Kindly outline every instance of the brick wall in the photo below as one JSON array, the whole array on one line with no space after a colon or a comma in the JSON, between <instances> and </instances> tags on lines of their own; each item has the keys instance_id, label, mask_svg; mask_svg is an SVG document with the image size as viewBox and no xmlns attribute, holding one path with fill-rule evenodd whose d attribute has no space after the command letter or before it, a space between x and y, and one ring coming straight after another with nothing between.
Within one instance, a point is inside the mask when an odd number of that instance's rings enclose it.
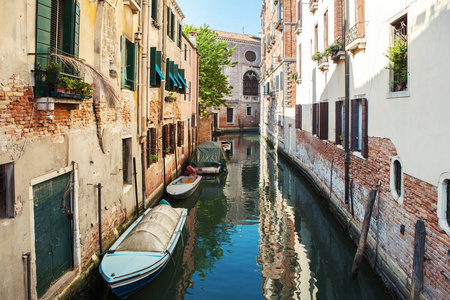
<instances>
[{"instance_id":1,"label":"brick wall","mask_svg":"<svg viewBox=\"0 0 450 300\"><path fill-rule=\"evenodd\" d=\"M212 123L212 116L207 116L209 117L200 117L198 120L198 134L197 132L198 143L206 141L211 141L212 139L211 125Z\"/></svg>"},{"instance_id":2,"label":"brick wall","mask_svg":"<svg viewBox=\"0 0 450 300\"><path fill-rule=\"evenodd\" d=\"M376 200L370 228L370 247L372 264L375 264L375 247L379 253L383 252L394 265L394 272L398 273L394 281L402 281L407 288L411 282L415 232L415 222L420 219L424 221L427 231L425 253L426 261L424 265L424 295L432 299L442 299L446 297L445 291L450 290L450 283L441 272L449 276L450 268L447 252L450 247L450 238L438 227L437 208L437 187L404 173L404 197L403 204L399 204L391 195L390 186L390 170L391 158L397 155L395 147L389 139L369 137L369 156L366 160L350 153L350 177L352 181L351 200L347 205L344 201L344 151L331 142L321 141L305 131L296 130L297 142L294 158L300 165L314 176L325 188L325 195L329 195L329 190L331 186L331 165L333 165L332 188L333 195L338 202L335 207L350 218L350 222L361 228L369 191L380 181L379 193ZM376 257L379 268L382 264L383 255ZM399 233L401 225L406 225L404 234ZM404 273L408 278L406 283L401 277Z\"/></svg>"}]
</instances>

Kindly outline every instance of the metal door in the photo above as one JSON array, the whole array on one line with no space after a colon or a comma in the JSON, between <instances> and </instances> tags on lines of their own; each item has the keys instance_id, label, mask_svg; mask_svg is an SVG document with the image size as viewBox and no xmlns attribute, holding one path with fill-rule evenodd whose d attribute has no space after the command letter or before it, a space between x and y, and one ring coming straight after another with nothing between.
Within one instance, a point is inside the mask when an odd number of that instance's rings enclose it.
<instances>
[{"instance_id":1,"label":"metal door","mask_svg":"<svg viewBox=\"0 0 450 300\"><path fill-rule=\"evenodd\" d=\"M70 174L68 173L33 186L34 215L35 231L36 268L37 280L37 293L40 298L47 290L55 280L56 280L72 267L71 232L71 223L67 216L67 212L69 205L69 193L65 193L69 186L70 178ZM64 194L66 195L63 200Z\"/></svg>"}]
</instances>

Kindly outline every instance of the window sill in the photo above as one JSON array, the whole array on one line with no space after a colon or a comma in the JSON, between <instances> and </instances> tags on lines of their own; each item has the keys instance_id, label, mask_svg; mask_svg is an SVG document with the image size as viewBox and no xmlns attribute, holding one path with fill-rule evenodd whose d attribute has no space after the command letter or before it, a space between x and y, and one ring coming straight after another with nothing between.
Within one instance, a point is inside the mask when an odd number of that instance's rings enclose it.
<instances>
[{"instance_id":1,"label":"window sill","mask_svg":"<svg viewBox=\"0 0 450 300\"><path fill-rule=\"evenodd\" d=\"M123 187L123 194L125 194L129 192L132 188L132 185L128 184L124 184Z\"/></svg>"},{"instance_id":2,"label":"window sill","mask_svg":"<svg viewBox=\"0 0 450 300\"><path fill-rule=\"evenodd\" d=\"M410 93L409 90L405 90L407 91L390 92L389 91L386 97L387 99L404 98L410 97Z\"/></svg>"},{"instance_id":3,"label":"window sill","mask_svg":"<svg viewBox=\"0 0 450 300\"><path fill-rule=\"evenodd\" d=\"M352 151L353 156L354 156L365 161L367 159L361 155L361 152L357 151Z\"/></svg>"}]
</instances>

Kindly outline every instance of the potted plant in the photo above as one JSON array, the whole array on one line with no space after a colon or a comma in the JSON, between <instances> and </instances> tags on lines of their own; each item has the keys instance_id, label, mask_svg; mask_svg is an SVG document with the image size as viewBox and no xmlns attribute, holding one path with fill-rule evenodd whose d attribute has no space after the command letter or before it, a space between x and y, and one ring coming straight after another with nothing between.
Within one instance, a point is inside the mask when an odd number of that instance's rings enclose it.
<instances>
[{"instance_id":1,"label":"potted plant","mask_svg":"<svg viewBox=\"0 0 450 300\"><path fill-rule=\"evenodd\" d=\"M151 164L156 161L157 161L157 157L158 159L157 155L150 155L149 158L149 163Z\"/></svg>"},{"instance_id":2,"label":"potted plant","mask_svg":"<svg viewBox=\"0 0 450 300\"><path fill-rule=\"evenodd\" d=\"M391 82L391 89L394 91L399 91L406 90L407 80L408 75L407 72L407 44L399 38L395 40L393 44L388 49L388 53L386 56L391 62L390 66L386 68L392 71L393 75L393 79Z\"/></svg>"},{"instance_id":3,"label":"potted plant","mask_svg":"<svg viewBox=\"0 0 450 300\"><path fill-rule=\"evenodd\" d=\"M62 67L59 63L50 61L47 66L46 68L47 74L47 79L49 83L55 83L57 82L61 71L62 71Z\"/></svg>"},{"instance_id":4,"label":"potted plant","mask_svg":"<svg viewBox=\"0 0 450 300\"><path fill-rule=\"evenodd\" d=\"M81 95L85 98L91 98L94 88L94 86L88 83L81 80L74 80L73 82L73 86L75 93L76 94Z\"/></svg>"},{"instance_id":5,"label":"potted plant","mask_svg":"<svg viewBox=\"0 0 450 300\"><path fill-rule=\"evenodd\" d=\"M295 73L291 73L289 76L290 79L297 79L298 75L297 72L293 72Z\"/></svg>"},{"instance_id":6,"label":"potted plant","mask_svg":"<svg viewBox=\"0 0 450 300\"><path fill-rule=\"evenodd\" d=\"M321 52L317 51L316 53L312 55L311 59L317 61L319 61L323 56L323 54Z\"/></svg>"},{"instance_id":7,"label":"potted plant","mask_svg":"<svg viewBox=\"0 0 450 300\"><path fill-rule=\"evenodd\" d=\"M165 150L166 153L170 153L170 152L172 149L171 145L170 147L169 145Z\"/></svg>"},{"instance_id":8,"label":"potted plant","mask_svg":"<svg viewBox=\"0 0 450 300\"><path fill-rule=\"evenodd\" d=\"M172 92L167 96L165 96L164 100L168 102L171 102L176 101L176 96L174 96Z\"/></svg>"},{"instance_id":9,"label":"potted plant","mask_svg":"<svg viewBox=\"0 0 450 300\"><path fill-rule=\"evenodd\" d=\"M58 85L59 85L64 89L66 93L70 93L73 91L74 87L74 81L71 79L67 77L60 77L58 81Z\"/></svg>"}]
</instances>

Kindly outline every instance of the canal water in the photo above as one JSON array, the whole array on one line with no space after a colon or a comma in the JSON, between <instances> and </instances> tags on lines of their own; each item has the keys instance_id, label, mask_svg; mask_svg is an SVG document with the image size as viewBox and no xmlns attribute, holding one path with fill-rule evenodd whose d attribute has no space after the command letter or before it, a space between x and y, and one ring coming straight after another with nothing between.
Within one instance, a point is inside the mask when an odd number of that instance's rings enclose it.
<instances>
[{"instance_id":1,"label":"canal water","mask_svg":"<svg viewBox=\"0 0 450 300\"><path fill-rule=\"evenodd\" d=\"M227 164L228 172L222 175L203 180L197 193L182 201L170 201L173 206L190 208L183 239L179 243L172 259L160 275L148 285L128 298L132 300L145 299L321 299L390 299L368 266L363 264L356 279L351 279L350 272L356 248L346 235L309 182L288 162L278 155L257 135L220 136L220 139L232 142L232 153ZM104 282L96 285L96 299L117 299L111 291L104 288Z\"/></svg>"}]
</instances>

